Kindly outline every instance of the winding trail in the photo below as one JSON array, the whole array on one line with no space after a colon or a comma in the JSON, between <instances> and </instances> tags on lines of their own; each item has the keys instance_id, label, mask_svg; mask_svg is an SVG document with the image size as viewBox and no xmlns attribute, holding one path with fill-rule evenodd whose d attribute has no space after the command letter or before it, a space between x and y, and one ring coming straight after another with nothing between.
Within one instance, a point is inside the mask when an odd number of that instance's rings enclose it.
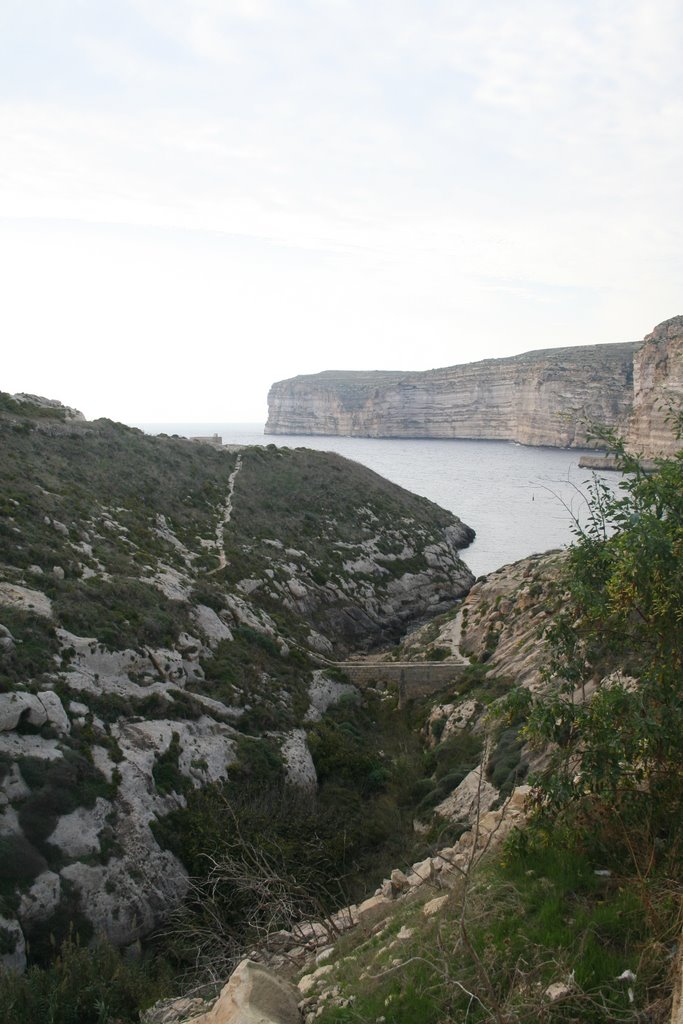
<instances>
[{"instance_id":1,"label":"winding trail","mask_svg":"<svg viewBox=\"0 0 683 1024\"><path fill-rule=\"evenodd\" d=\"M215 545L218 553L219 565L207 574L210 575L215 573L226 567L228 563L225 551L225 529L229 524L231 519L233 508L233 500L236 478L242 466L242 456L238 454L236 460L234 469L230 475L228 481L228 490L223 510L223 515L217 524L215 533L216 537Z\"/></svg>"},{"instance_id":2,"label":"winding trail","mask_svg":"<svg viewBox=\"0 0 683 1024\"><path fill-rule=\"evenodd\" d=\"M449 644L451 648L451 654L447 660L464 665L470 664L470 659L461 653L460 647L462 632L462 614L463 610L461 605L455 617L441 629L438 639L439 643L444 642Z\"/></svg>"}]
</instances>

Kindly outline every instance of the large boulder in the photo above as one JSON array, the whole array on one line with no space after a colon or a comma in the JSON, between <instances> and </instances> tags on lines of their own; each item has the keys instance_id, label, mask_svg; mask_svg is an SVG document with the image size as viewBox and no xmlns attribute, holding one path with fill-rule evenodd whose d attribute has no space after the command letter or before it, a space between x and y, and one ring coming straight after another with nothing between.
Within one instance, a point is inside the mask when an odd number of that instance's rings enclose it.
<instances>
[{"instance_id":1,"label":"large boulder","mask_svg":"<svg viewBox=\"0 0 683 1024\"><path fill-rule=\"evenodd\" d=\"M68 733L70 729L69 720L58 695L51 691L44 691L37 694L33 694L26 692L15 692L0 694L0 732L14 731L23 719L35 727L40 727L49 722L61 734Z\"/></svg>"},{"instance_id":2,"label":"large boulder","mask_svg":"<svg viewBox=\"0 0 683 1024\"><path fill-rule=\"evenodd\" d=\"M481 765L468 773L459 785L454 789L452 793L436 806L435 810L441 816L449 820L466 822L473 824L477 817L490 809L498 798L498 790L490 783L481 777Z\"/></svg>"},{"instance_id":3,"label":"large boulder","mask_svg":"<svg viewBox=\"0 0 683 1024\"><path fill-rule=\"evenodd\" d=\"M249 960L244 960L237 967L209 1012L193 1018L188 1024L300 1024L301 1020L298 1008L299 993L295 987L269 970Z\"/></svg>"}]
</instances>

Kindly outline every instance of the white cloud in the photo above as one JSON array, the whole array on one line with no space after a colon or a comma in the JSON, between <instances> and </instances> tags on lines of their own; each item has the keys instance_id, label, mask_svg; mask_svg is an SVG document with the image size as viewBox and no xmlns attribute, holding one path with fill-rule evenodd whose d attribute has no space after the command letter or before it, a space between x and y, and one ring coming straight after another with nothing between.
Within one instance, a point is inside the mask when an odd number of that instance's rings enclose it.
<instances>
[{"instance_id":1,"label":"white cloud","mask_svg":"<svg viewBox=\"0 0 683 1024\"><path fill-rule=\"evenodd\" d=\"M219 419L225 396L260 415L270 379L333 365L436 365L536 346L635 338L680 308L683 138L682 8L670 0L570 0L560 5L534 0L439 0L368 4L347 0L310 4L301 0L131 0L118 6L62 0L57 16L38 27L22 5L4 12L4 27L37 56L24 78L17 60L6 69L1 97L0 252L12 297L0 309L2 337L22 337L5 370L28 391L38 364L22 355L50 335L57 340L45 356L51 381L93 397L112 414L142 420L147 402L176 411L181 404ZM82 371L95 339L120 353L116 370L122 382L133 361L146 369L127 390ZM227 357L226 384L160 359L161 352L184 353L188 346L210 364ZM140 384L152 374L163 386Z\"/></svg>"}]
</instances>

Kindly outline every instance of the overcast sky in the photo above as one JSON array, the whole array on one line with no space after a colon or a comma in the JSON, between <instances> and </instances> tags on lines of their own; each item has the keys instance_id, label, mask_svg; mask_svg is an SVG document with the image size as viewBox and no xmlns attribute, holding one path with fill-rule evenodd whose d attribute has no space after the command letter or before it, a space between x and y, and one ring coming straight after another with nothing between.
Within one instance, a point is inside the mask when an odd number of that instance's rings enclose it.
<instances>
[{"instance_id":1,"label":"overcast sky","mask_svg":"<svg viewBox=\"0 0 683 1024\"><path fill-rule=\"evenodd\" d=\"M543 347L634 340L683 309L683 4L678 0L236 0L0 0L0 389L54 396L92 416L138 421L264 421L268 386L277 379L327 369L422 369Z\"/></svg>"}]
</instances>

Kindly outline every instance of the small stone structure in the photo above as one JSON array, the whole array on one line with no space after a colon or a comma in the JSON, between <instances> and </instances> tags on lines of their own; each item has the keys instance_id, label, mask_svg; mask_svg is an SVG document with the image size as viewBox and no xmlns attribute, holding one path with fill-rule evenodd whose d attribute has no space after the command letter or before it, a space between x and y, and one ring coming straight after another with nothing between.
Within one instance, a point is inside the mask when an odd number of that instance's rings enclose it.
<instances>
[{"instance_id":1,"label":"small stone structure","mask_svg":"<svg viewBox=\"0 0 683 1024\"><path fill-rule=\"evenodd\" d=\"M189 438L191 441L202 444L210 445L214 447L221 448L223 447L223 441L222 437L216 433L212 435L207 435L193 436Z\"/></svg>"},{"instance_id":2,"label":"small stone structure","mask_svg":"<svg viewBox=\"0 0 683 1024\"><path fill-rule=\"evenodd\" d=\"M432 663L420 662L366 662L348 662L338 663L338 667L342 669L353 683L361 688L371 686L390 687L397 690L401 707L407 700L430 695L437 692L462 675L467 665L460 662L436 662Z\"/></svg>"}]
</instances>

